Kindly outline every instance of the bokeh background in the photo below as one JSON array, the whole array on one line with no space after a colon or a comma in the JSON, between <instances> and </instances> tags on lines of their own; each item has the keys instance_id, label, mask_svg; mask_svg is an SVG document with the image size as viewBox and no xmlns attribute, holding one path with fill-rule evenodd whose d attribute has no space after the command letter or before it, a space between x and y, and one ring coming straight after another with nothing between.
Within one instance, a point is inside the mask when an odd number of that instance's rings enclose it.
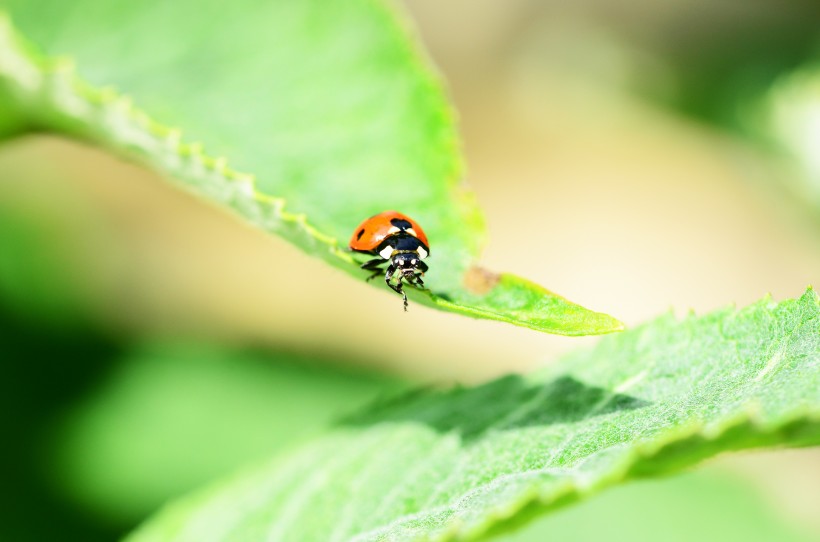
<instances>
[{"instance_id":1,"label":"bokeh background","mask_svg":"<svg viewBox=\"0 0 820 542\"><path fill-rule=\"evenodd\" d=\"M0 145L0 334L2 430L2 540L107 540L115 538L170 498L306 438L340 413L417 382L478 382L506 372L532 370L597 339L548 336L494 322L476 321L414 305L404 315L391 292L359 283L168 184L150 172L88 147L46 136L31 136ZM490 231L483 262L488 268L516 272L589 307L613 314L631 326L667 311L701 313L733 303L743 306L771 293L776 299L798 296L809 284L820 285L820 5L816 1L736 0L587 0L572 3L529 0L409 0L403 4L447 85L459 115L469 179L486 213ZM813 450L738 454L716 460L694 475L624 487L529 527L509 540L621 535L639 540L673 540L820 540L820 454ZM417 337L411 349L395 341L397 326ZM607 518L596 533L588 518Z\"/></svg>"}]
</instances>

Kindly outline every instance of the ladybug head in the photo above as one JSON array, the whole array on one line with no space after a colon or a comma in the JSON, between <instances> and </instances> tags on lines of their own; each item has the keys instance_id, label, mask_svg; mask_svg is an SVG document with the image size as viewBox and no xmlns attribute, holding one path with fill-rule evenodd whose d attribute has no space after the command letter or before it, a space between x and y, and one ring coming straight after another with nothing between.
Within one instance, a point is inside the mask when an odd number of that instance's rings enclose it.
<instances>
[{"instance_id":1,"label":"ladybug head","mask_svg":"<svg viewBox=\"0 0 820 542\"><path fill-rule=\"evenodd\" d=\"M392 255L391 264L396 270L396 272L404 276L407 275L414 275L420 267L421 259L418 253L414 252L402 252Z\"/></svg>"}]
</instances>

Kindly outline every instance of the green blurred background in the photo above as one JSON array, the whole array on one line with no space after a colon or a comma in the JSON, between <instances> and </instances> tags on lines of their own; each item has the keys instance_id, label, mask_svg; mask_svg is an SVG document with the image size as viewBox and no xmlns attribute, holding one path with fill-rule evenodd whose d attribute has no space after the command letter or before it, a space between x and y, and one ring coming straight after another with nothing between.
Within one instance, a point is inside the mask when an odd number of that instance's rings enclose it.
<instances>
[{"instance_id":1,"label":"green blurred background","mask_svg":"<svg viewBox=\"0 0 820 542\"><path fill-rule=\"evenodd\" d=\"M299 443L335 418L376 398L419 382L477 382L509 371L526 371L555 360L560 353L596 340L552 337L488 321L475 321L415 306L403 315L390 292L361 284L160 181L154 174L90 148L45 136L31 136L0 145L0 428L4 437L0 465L0 540L111 541L172 497ZM704 312L734 302L743 306L767 294L794 298L820 277L820 4L814 0L676 0L654 3L638 0L535 1L415 0L404 3L448 86L459 113L469 178L489 218L490 236L483 261L491 268L518 272L578 302L635 324L667 310ZM715 540L820 540L820 455L815 449L737 455L718 459L696 473L658 481L631 484L540 521L505 539L519 542L548 539ZM412 350L395 342L397 325L418 337Z\"/></svg>"}]
</instances>

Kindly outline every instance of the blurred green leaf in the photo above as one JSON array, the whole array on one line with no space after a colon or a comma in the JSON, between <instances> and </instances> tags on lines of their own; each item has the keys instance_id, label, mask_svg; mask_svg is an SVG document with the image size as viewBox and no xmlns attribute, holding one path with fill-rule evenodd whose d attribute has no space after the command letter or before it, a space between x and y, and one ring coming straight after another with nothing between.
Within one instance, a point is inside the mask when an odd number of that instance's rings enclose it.
<instances>
[{"instance_id":1,"label":"blurred green leaf","mask_svg":"<svg viewBox=\"0 0 820 542\"><path fill-rule=\"evenodd\" d=\"M94 291L100 289L100 279L93 266L87 265L88 258L99 254L99 247L112 244L109 230L94 227L100 223L94 213L99 209L89 205L68 186L63 192L48 182L59 175L54 172L55 165L44 161L37 164L26 164L24 174L17 166L21 163L14 159L7 159L13 152L0 154L0 304L7 305L17 313L29 317L44 327L53 324L87 332L92 320L89 307L93 305ZM32 201L41 196L45 202L51 196L50 204L45 206L32 205ZM39 184L43 189L28 190L33 184Z\"/></svg>"},{"instance_id":2,"label":"blurred green leaf","mask_svg":"<svg viewBox=\"0 0 820 542\"><path fill-rule=\"evenodd\" d=\"M57 242L48 243L54 238L52 229L45 224L31 219L25 212L10 207L0 201L0 286L0 297L3 303L14 306L17 311L58 321L69 322L77 319L81 312L77 310L77 292L70 287L70 282L64 273L54 273L61 261L57 250L48 250L49 247L60 247Z\"/></svg>"},{"instance_id":3,"label":"blurred green leaf","mask_svg":"<svg viewBox=\"0 0 820 542\"><path fill-rule=\"evenodd\" d=\"M373 407L340 423L334 430L265 467L171 505L132 536L131 542L235 540L358 540L437 540L472 539L488 533L499 533L543 511L581 499L605 487L630 478L670 472L723 451L772 445L802 446L820 443L820 302L811 289L800 298L779 303L767 299L740 311L729 309L678 321L670 314L629 332L603 339L594 349L574 354L546 372L529 377L509 376L477 387L440 392L418 392Z\"/></svg>"},{"instance_id":4,"label":"blurred green leaf","mask_svg":"<svg viewBox=\"0 0 820 542\"><path fill-rule=\"evenodd\" d=\"M111 361L121 355L121 347L83 327L82 322L71 322L68 326L65 319L55 319L50 311L44 319L29 306L22 313L7 305L0 296L0 420L0 432L3 436L3 444L0 449L0 506L5 512L0 523L0 541L39 542L47 540L94 542L110 541L122 533L123 526L116 528L77 512L76 507L62 499L51 483L52 477L45 459L49 455L48 436L57 419L92 387L110 366Z\"/></svg>"},{"instance_id":5,"label":"blurred green leaf","mask_svg":"<svg viewBox=\"0 0 820 542\"><path fill-rule=\"evenodd\" d=\"M750 104L747 108L746 124L750 132L767 143L771 144L787 158L791 168L773 177L772 181L794 196L797 201L809 207L816 215L820 214L820 161L817 150L820 145L820 59L816 59L795 70L778 78L763 97Z\"/></svg>"},{"instance_id":6,"label":"blurred green leaf","mask_svg":"<svg viewBox=\"0 0 820 542\"><path fill-rule=\"evenodd\" d=\"M159 344L142 347L125 357L115 373L68 415L52 448L63 490L95 513L126 522L136 522L168 500L250 461L264 458L325 426L340 412L351 411L380 394L397 389L398 381L356 372L313 367L313 360L293 355L273 355L260 352L234 350L212 345Z\"/></svg>"},{"instance_id":7,"label":"blurred green leaf","mask_svg":"<svg viewBox=\"0 0 820 542\"><path fill-rule=\"evenodd\" d=\"M517 532L493 538L494 542L535 542L569 540L576 542L599 542L603 540L628 540L632 542L762 542L805 542L816 539L780 518L765 497L747 483L726 473L707 469L708 472L689 473L663 480L647 480L614 488L599 497L559 511L532 524Z\"/></svg>"},{"instance_id":8,"label":"blurred green leaf","mask_svg":"<svg viewBox=\"0 0 820 542\"><path fill-rule=\"evenodd\" d=\"M126 93L90 85L77 77L72 60L42 56L18 34L0 12L0 97L0 136L42 129L86 140L147 164L208 199L228 207L256 226L279 235L360 279L365 278L345 243L360 220L386 209L398 209L419 220L432 242L431 270L425 280L431 291L412 291L416 301L453 312L508 322L547 332L571 335L606 333L623 328L613 317L584 309L536 285L513 276L475 272L474 264L484 239L483 220L472 194L464 185L452 114L437 79L426 65L409 34L382 1L323 2L207 1L11 0L5 3L16 25L50 55L72 55L92 85L114 85ZM133 107L131 96L143 109Z\"/></svg>"}]
</instances>

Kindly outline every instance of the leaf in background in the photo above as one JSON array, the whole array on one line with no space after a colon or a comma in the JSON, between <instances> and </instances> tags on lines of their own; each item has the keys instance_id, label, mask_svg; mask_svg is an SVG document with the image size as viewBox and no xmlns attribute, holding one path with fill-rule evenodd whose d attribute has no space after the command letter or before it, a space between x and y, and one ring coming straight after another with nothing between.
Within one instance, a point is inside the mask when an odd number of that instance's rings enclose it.
<instances>
[{"instance_id":1,"label":"leaf in background","mask_svg":"<svg viewBox=\"0 0 820 542\"><path fill-rule=\"evenodd\" d=\"M348 370L332 370L325 359L322 371L311 366L321 361L297 356L228 349L214 345L160 344L139 347L122 359L115 372L66 416L50 449L63 491L94 514L132 526L166 501L249 462L264 458L315 433L341 412L351 411L378 396L400 388L398 381Z\"/></svg>"},{"instance_id":2,"label":"leaf in background","mask_svg":"<svg viewBox=\"0 0 820 542\"><path fill-rule=\"evenodd\" d=\"M820 141L820 57L789 73L781 75L771 86L766 95L747 107L746 122L752 134L771 144L787 158L791 167L779 175L773 176L772 181L778 183L798 202L809 207L815 214L815 219L820 213L820 163L818 159L817 148Z\"/></svg>"},{"instance_id":3,"label":"leaf in background","mask_svg":"<svg viewBox=\"0 0 820 542\"><path fill-rule=\"evenodd\" d=\"M47 311L47 318L41 318L42 311L18 310L17 303L8 304L0 295L0 366L2 370L0 381L0 432L3 436L3 444L0 449L0 509L5 510L0 526L0 541L37 542L48 540L95 542L111 541L117 535L107 525L95 522L58 498L49 482L52 474L43 460L48 454L46 433L54 426L54 421L82 396L110 366L111 361L121 354L122 348L109 338L95 333L75 314ZM8 247L3 244L0 254ZM35 249L34 259L40 257ZM37 302L33 308L41 308Z\"/></svg>"},{"instance_id":4,"label":"leaf in background","mask_svg":"<svg viewBox=\"0 0 820 542\"><path fill-rule=\"evenodd\" d=\"M631 331L602 340L594 349L572 355L547 372L529 377L510 376L477 387L440 392L419 392L376 406L358 416L348 418L328 434L265 467L170 506L133 535L130 542L236 540L322 541L437 540L472 539L486 533L499 533L547 509L565 505L625 479L673 471L723 451L779 444L800 446L820 444L820 303L811 289L800 298L777 304L767 299L740 311L729 309L680 321L668 315Z\"/></svg>"},{"instance_id":5,"label":"leaf in background","mask_svg":"<svg viewBox=\"0 0 820 542\"><path fill-rule=\"evenodd\" d=\"M89 85L79 79L70 60L44 57L34 51L0 13L0 137L28 131L48 131L86 140L147 164L211 200L230 207L250 223L281 236L360 279L365 276L345 247L353 228L365 217L395 207L422 223L432 242L431 270L425 279L432 293L410 292L415 299L431 306L476 317L500 320L548 332L571 335L606 333L623 328L615 318L582 308L532 283L507 274L495 275L473 267L484 238L483 220L472 195L463 184L456 132L451 112L436 77L424 63L409 34L380 1L323 2L318 0L291 2L193 0L132 2L104 0L9 0L6 8L22 33L50 55L72 55ZM116 85L127 97L111 89L92 85Z\"/></svg>"}]
</instances>

